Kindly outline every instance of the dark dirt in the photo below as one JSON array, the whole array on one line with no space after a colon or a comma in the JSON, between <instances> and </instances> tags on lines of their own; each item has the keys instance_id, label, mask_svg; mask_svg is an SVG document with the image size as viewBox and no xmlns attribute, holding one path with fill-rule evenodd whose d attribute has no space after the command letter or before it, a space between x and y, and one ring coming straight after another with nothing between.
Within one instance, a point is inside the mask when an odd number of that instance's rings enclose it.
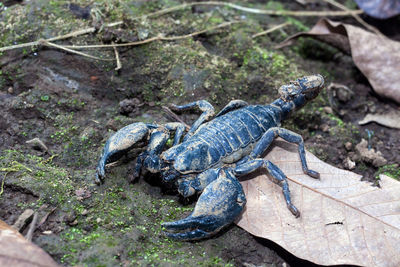
<instances>
[{"instance_id":1,"label":"dark dirt","mask_svg":"<svg viewBox=\"0 0 400 267\"><path fill-rule=\"evenodd\" d=\"M400 131L371 123L362 127L357 124L367 113L400 108L395 103L377 96L349 57L336 49L311 39L302 39L294 46L277 52L272 47L289 35L315 23L318 18L296 19L296 27L291 27L254 40L248 37L275 24L287 21L288 17L268 17L247 15L253 26L236 25L226 29L175 42L157 42L119 50L122 66L121 71L115 71L114 63L92 60L55 49L43 48L14 50L0 54L0 177L5 186L0 198L0 218L11 225L25 209L31 208L39 212L41 224L35 232L33 241L44 249L58 262L64 265L97 266L133 265L270 266L297 266L301 264L311 264L293 256L272 242L254 237L233 224L213 238L204 241L184 243L171 241L162 236L160 222L186 217L196 202L186 203L178 197L173 189L162 186L157 177L146 177L131 184L132 155L110 169L110 174L104 185L96 186L93 181L96 165L104 143L113 132L130 123L138 121L165 123L169 118L162 110L162 106L172 103L181 104L200 99L208 99L218 110L232 99L243 99L251 103L268 103L277 96L276 88L290 80L309 73L321 73L327 81L346 85L355 93L349 98L337 96L332 98L337 106L330 107L328 91L324 91L314 102L292 116L283 126L303 135L307 149L326 162L340 168L346 168L345 161L348 157L355 162L354 172L362 174L365 180L378 184L377 174L384 173L400 179ZM169 35L184 34L205 28L205 20L215 25L240 14L230 9L198 7L134 23L129 18L178 4L176 1L137 1L126 3L105 1L102 5L93 5L91 10L96 8L112 21L124 18L129 26L107 30L95 34L80 36L60 43L95 43L112 40L135 40L144 35L154 36L161 31ZM76 15L76 11L89 10L85 1L71 9L62 1L37 1L33 3L12 5L0 12L0 20L7 21L9 28L0 33L0 47L54 36L92 25L90 16ZM383 154L388 164L379 168L362 161L355 151L355 146L363 139L369 139L366 130L374 132L369 141L372 147ZM310 9L329 8L325 3L304 7L291 1L271 2L249 1L256 8ZM391 25L367 19L393 38L399 40L400 32L391 26L400 20L393 17ZM34 138L40 138L49 151L25 143ZM24 14L33 22L28 25L19 24L19 14ZM112 59L112 50L91 52ZM182 118L189 124L197 115L183 113ZM40 23L50 18L61 18L57 23L46 25ZM354 23L350 18L337 18Z\"/></svg>"}]
</instances>

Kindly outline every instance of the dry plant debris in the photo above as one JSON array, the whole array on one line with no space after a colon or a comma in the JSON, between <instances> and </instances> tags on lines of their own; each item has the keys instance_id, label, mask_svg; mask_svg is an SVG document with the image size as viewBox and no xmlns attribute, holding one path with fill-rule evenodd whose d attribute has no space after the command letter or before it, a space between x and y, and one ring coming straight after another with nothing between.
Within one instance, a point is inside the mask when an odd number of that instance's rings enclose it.
<instances>
[{"instance_id":1,"label":"dry plant debris","mask_svg":"<svg viewBox=\"0 0 400 267\"><path fill-rule=\"evenodd\" d=\"M321 19L310 31L298 33L290 37L278 46L283 47L292 44L296 38L304 36L310 36L322 40L335 46L344 51L351 53L355 64L366 77L376 92L382 96L392 99L400 104L400 89L398 86L400 83L400 77L399 73L400 67L400 43L364 30L358 27L347 24L336 22L326 19Z\"/></svg>"},{"instance_id":2,"label":"dry plant debris","mask_svg":"<svg viewBox=\"0 0 400 267\"><path fill-rule=\"evenodd\" d=\"M360 175L333 167L323 162L307 151L307 158L311 169L318 171L321 175L321 180L312 179L303 173L296 146L279 140L265 157L279 166L288 177L293 202L299 209L301 213L300 218L296 218L287 210L281 188L262 173L241 182L247 197L246 209L236 224L254 235L268 239L278 244L291 253L298 257L323 265L351 264L361 266L400 266L400 201L399 196L400 186L399 182L381 174L380 188L372 186L368 183L360 181Z\"/></svg>"}]
</instances>

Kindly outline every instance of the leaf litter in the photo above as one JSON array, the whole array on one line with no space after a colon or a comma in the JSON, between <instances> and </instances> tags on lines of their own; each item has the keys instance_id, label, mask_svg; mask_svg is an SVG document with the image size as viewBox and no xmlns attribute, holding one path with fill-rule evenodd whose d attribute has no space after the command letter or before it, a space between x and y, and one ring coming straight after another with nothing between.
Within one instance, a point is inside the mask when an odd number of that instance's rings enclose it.
<instances>
[{"instance_id":1,"label":"leaf litter","mask_svg":"<svg viewBox=\"0 0 400 267\"><path fill-rule=\"evenodd\" d=\"M365 266L400 266L400 200L399 196L400 182L383 175L380 176L380 187L372 186L366 182L360 181L361 176L352 172L339 169L322 161L307 151L307 157L310 169L320 172L321 180L315 180L303 173L296 146L282 141L277 141L265 158L277 164L288 177L293 202L301 212L300 218L295 218L286 207L281 188L270 180L265 174L259 173L253 177L241 182L247 197L247 205L237 225L254 235L271 240L298 257L323 265L351 264Z\"/></svg>"}]
</instances>

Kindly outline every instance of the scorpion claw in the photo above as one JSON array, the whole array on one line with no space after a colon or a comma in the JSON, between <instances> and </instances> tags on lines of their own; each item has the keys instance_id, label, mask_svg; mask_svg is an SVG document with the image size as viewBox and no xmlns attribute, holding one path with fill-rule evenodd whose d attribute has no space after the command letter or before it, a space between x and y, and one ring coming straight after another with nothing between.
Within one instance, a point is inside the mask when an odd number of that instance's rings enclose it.
<instances>
[{"instance_id":1,"label":"scorpion claw","mask_svg":"<svg viewBox=\"0 0 400 267\"><path fill-rule=\"evenodd\" d=\"M124 127L118 131L108 139L104 147L103 152L96 171L95 184L101 184L105 177L105 165L118 160L139 141L143 139L149 133L150 129L153 129L157 127L156 125L142 123L141 122L128 125Z\"/></svg>"},{"instance_id":2,"label":"scorpion claw","mask_svg":"<svg viewBox=\"0 0 400 267\"><path fill-rule=\"evenodd\" d=\"M174 239L183 240L193 240L208 237L216 233L222 228L233 222L240 214L246 202L245 196L242 187L237 179L233 174L231 170L225 169L221 169L218 174L218 178L210 183L204 190L200 196L192 214L186 218L175 222L168 222L163 224L163 227L170 231L175 231L175 233L167 232L166 235ZM185 231L180 233L176 231Z\"/></svg>"},{"instance_id":3,"label":"scorpion claw","mask_svg":"<svg viewBox=\"0 0 400 267\"><path fill-rule=\"evenodd\" d=\"M171 233L165 232L166 236L172 239L184 241L187 240L193 240L202 239L208 237L212 235L213 234L208 232L198 229L195 230L183 233Z\"/></svg>"}]
</instances>

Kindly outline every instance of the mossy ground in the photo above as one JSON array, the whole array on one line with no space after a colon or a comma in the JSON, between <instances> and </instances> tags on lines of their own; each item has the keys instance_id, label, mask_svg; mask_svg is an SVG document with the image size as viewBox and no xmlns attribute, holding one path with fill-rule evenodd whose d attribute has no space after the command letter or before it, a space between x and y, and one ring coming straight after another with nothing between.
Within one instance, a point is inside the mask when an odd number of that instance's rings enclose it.
<instances>
[{"instance_id":1,"label":"mossy ground","mask_svg":"<svg viewBox=\"0 0 400 267\"><path fill-rule=\"evenodd\" d=\"M311 26L313 21L299 19L243 14L229 8L201 7L181 10L165 15L138 20L132 18L182 3L168 0L152 1L76 1L72 2L82 8L91 3L92 12L87 18L80 13L73 12L68 1L50 1L40 0L21 5L15 5L0 13L0 47L55 36L106 22L124 20L124 26L117 28L104 28L93 34L80 36L59 43L90 44L136 41L163 33L168 36L182 35L210 27L239 16L246 16L246 23L240 23L191 38L170 42L155 42L140 46L119 49L123 68L116 72L114 63L92 60L53 49L27 48L3 53L0 58L0 97L1 101L0 122L0 172L3 183L0 197L1 209L10 211L1 213L1 218L10 224L28 207L39 210L41 215L49 213L48 217L35 233L34 241L64 265L101 266L132 265L234 266L249 264L261 265L280 264L284 261L276 254L239 228L233 226L212 239L190 243L175 242L163 237L160 225L162 221L172 221L187 216L195 203L185 205L171 188L166 187L154 177L131 184L128 179L133 162L128 159L113 168L102 186L94 185L96 163L106 140L115 130L135 121L163 123L167 121L160 107L172 103L181 104L204 98L220 109L232 99L243 99L251 103L268 103L277 97L277 87L305 74L322 73L328 83L337 79L348 81L357 88L361 83L349 58L334 49L314 41L302 40L291 49L277 50L273 46L290 34ZM347 112L347 116L327 112L322 108L329 105L327 92L323 92L318 98L285 122L284 126L303 135L307 148L329 163L340 166L347 152L343 143L350 142L355 145L365 136L364 129L354 124L359 117L361 108L342 103L340 107ZM388 172L398 177L398 166L393 165L397 157L384 150L385 145L379 142L388 132L374 129L376 133L372 140L388 157L389 165L379 170L359 163L359 170L369 176L377 172ZM128 117L119 113L119 101L136 97L142 105ZM255 39L251 37L270 25L290 21L293 26ZM47 152L36 150L24 142L38 137L49 147ZM254 2L251 7L280 9L293 7L269 0L268 4ZM105 58L114 58L114 51L102 49L87 52ZM378 102L364 93L363 100ZM342 69L335 68L340 63L350 63ZM322 131L321 124L328 125L327 131Z\"/></svg>"}]
</instances>

